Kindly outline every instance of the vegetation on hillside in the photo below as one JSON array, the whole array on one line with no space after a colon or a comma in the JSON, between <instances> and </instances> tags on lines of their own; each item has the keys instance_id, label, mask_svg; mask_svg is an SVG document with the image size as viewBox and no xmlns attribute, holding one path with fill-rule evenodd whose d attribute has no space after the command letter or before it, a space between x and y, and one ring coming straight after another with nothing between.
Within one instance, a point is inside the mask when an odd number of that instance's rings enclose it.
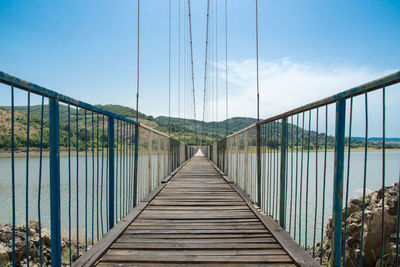
<instances>
[{"instance_id":1,"label":"vegetation on hillside","mask_svg":"<svg viewBox=\"0 0 400 267\"><path fill-rule=\"evenodd\" d=\"M205 146L225 137L227 130L229 135L251 125L257 120L253 118L239 117L219 122L202 122L191 119L169 118L164 116L154 117L139 112L139 121L149 126L174 138L190 145L197 145L201 142ZM76 116L76 107L70 107L70 134L68 134L68 106L60 104L60 144L61 150L67 150L69 140L71 149L76 149L76 138L78 134L79 150L84 150L85 139L89 150L93 146L97 146L97 139L99 139L99 149L103 144L107 146L107 117L86 111L86 121L84 109L78 109L78 116ZM296 146L298 137L298 145L306 148L315 149L317 144L317 133L313 131L309 132L295 125L288 124L289 147ZM20 150L26 149L27 121L27 106L15 106L15 122L14 126L15 134L15 149ZM29 147L36 151L40 145L41 111L41 105L32 105L30 109ZM0 107L0 147L3 151L11 149L11 107ZM268 140L263 144L277 149L280 144L281 123L275 122L261 127L262 140ZM101 108L132 119L136 119L136 111L131 108L118 105L97 105ZM43 149L48 149L49 131L49 106L44 105ZM367 146L381 150L382 144L380 139L370 138ZM351 143L352 148L364 147L364 138L354 137ZM400 142L396 138L386 143L386 148L400 149ZM325 140L325 133L318 133L318 148L323 149ZM334 146L334 137L327 136L327 147L331 150ZM255 141L255 129L248 133L248 139ZM76 121L78 117L78 132L76 128ZM103 136L103 118L105 131Z\"/></svg>"}]
</instances>

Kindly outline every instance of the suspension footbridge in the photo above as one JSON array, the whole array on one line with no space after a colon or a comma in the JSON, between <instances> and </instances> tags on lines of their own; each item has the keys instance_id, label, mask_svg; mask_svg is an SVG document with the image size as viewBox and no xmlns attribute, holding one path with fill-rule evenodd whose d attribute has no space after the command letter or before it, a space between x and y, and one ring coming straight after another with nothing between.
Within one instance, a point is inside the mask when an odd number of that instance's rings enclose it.
<instances>
[{"instance_id":1,"label":"suspension footbridge","mask_svg":"<svg viewBox=\"0 0 400 267\"><path fill-rule=\"evenodd\" d=\"M170 0L169 11L168 126L158 130L149 127L139 114L140 60L140 0L137 9L137 73L136 108L134 116L123 115L85 102L4 72L0 70L1 114L0 129L1 154L7 155L5 160L0 160L1 171L7 193L0 209L10 209L9 232L0 232L0 266L184 266L188 265L269 266L399 266L400 237L399 142L393 135L398 134L399 101L400 75L398 71L332 95L264 119L260 118L258 22L258 0L255 1L256 97L257 117L243 129L230 124L228 113L228 8L225 0L225 127L207 128L207 119L216 126L218 121L218 70L222 64L218 62L219 14L217 1L207 0L202 120L197 121L192 29L190 0L179 2L179 52L178 117L181 116L181 84L183 84L184 123L191 138L180 133L175 135L171 119L171 94L172 20ZM286 99L271 99L279 104Z\"/></svg>"}]
</instances>

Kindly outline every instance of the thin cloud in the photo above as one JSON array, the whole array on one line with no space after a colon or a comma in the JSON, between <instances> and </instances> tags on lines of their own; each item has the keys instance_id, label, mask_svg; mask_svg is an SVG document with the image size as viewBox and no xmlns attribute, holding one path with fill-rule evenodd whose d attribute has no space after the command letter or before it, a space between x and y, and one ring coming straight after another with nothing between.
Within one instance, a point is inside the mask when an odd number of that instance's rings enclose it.
<instances>
[{"instance_id":1,"label":"thin cloud","mask_svg":"<svg viewBox=\"0 0 400 267\"><path fill-rule=\"evenodd\" d=\"M284 58L280 60L271 62L259 61L260 101L260 117L266 118L337 93L350 88L378 78L390 72L386 71L379 72L363 67L353 66L341 64L329 65L317 63L296 63L287 58ZM228 75L229 83L229 117L241 116L256 117L256 63L254 59L240 61L230 61L228 64L229 71ZM225 107L225 99L219 100L219 106ZM219 68L224 71L224 64L220 64ZM225 79L224 72L221 71L221 77Z\"/></svg>"}]
</instances>

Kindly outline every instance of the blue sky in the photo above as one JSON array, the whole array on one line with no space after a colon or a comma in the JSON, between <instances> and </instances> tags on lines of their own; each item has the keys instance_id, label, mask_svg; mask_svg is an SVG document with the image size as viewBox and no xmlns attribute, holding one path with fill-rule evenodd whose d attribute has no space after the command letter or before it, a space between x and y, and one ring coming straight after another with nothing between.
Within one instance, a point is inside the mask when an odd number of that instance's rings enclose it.
<instances>
[{"instance_id":1,"label":"blue sky","mask_svg":"<svg viewBox=\"0 0 400 267\"><path fill-rule=\"evenodd\" d=\"M267 117L332 94L400 69L400 33L400 1L380 1L310 0L306 1L288 0L275 1L259 0L260 85L261 89L261 117ZM137 6L136 1L77 0L65 1L22 1L0 0L0 70L92 104L107 103L135 106L136 76L136 64ZM168 115L168 29L168 0L141 0L141 81L140 110L151 115ZM255 1L228 0L228 15L230 111L231 116L256 116L255 101ZM196 89L197 117L201 117L203 91L205 26L206 1L192 0L192 18ZM171 0L173 5L172 16L172 116L178 116L178 14L179 0ZM218 10L218 51L220 64L224 62L224 0L217 0ZM219 119L224 118L224 101L225 79L223 65L219 65ZM397 87L392 94L399 96ZM181 100L181 117L183 112L183 100ZM180 0L182 11L185 0ZM183 61L183 44L180 57ZM180 37L183 42L183 29ZM283 96L287 101L280 101Z\"/></svg>"}]
</instances>

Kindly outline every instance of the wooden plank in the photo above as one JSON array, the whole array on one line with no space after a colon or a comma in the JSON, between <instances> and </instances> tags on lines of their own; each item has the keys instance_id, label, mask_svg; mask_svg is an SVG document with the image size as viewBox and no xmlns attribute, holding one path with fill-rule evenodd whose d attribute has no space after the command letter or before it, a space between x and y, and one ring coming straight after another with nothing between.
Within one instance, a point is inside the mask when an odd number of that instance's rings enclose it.
<instances>
[{"instance_id":1,"label":"wooden plank","mask_svg":"<svg viewBox=\"0 0 400 267\"><path fill-rule=\"evenodd\" d=\"M290 257L286 255L274 255L252 256L210 256L188 255L184 255L180 256L176 255L158 255L155 253L152 257L140 255L123 255L123 257L120 255L110 255L106 254L102 259L103 262L127 262L127 263L131 262L142 263L146 262L153 263L163 263L161 262L177 263L178 264L182 262L187 263L204 263L217 264L221 262L230 263L228 262L237 263L291 263L292 261Z\"/></svg>"},{"instance_id":2,"label":"wooden plank","mask_svg":"<svg viewBox=\"0 0 400 267\"><path fill-rule=\"evenodd\" d=\"M187 164L189 160L186 161L180 165L177 169L167 176L161 180L161 183L166 183L180 170Z\"/></svg>"},{"instance_id":3,"label":"wooden plank","mask_svg":"<svg viewBox=\"0 0 400 267\"><path fill-rule=\"evenodd\" d=\"M259 222L234 223L228 221L224 223L216 223L210 222L204 221L206 222L184 223L172 223L162 220L162 222L159 222L159 220L148 220L148 222L135 222L130 225L133 226L158 226L165 225L169 227L176 227L178 228L182 226L196 226L203 227L218 226L225 227L234 226L243 227L248 226L253 227L257 226L260 227L265 228L265 226Z\"/></svg>"},{"instance_id":4,"label":"wooden plank","mask_svg":"<svg viewBox=\"0 0 400 267\"><path fill-rule=\"evenodd\" d=\"M234 184L229 185L245 200L247 205L254 213L260 220L265 226L270 231L285 250L294 260L298 264L302 266L320 266L320 264L314 260L314 258L295 242L284 229L283 229L270 217L266 215L261 214L243 191L239 187ZM221 173L219 169L214 165L213 165L216 170Z\"/></svg>"},{"instance_id":5,"label":"wooden plank","mask_svg":"<svg viewBox=\"0 0 400 267\"><path fill-rule=\"evenodd\" d=\"M84 254L74 262L72 266L90 266L94 265L99 258L106 253L108 249L120 236L123 232L130 224L142 211L146 206L148 202L141 202L133 210L109 231L91 248Z\"/></svg>"},{"instance_id":6,"label":"wooden plank","mask_svg":"<svg viewBox=\"0 0 400 267\"><path fill-rule=\"evenodd\" d=\"M249 229L251 230L243 229L237 229L239 230L231 229L216 229L218 230L212 229L213 230L205 229L188 230L182 229L184 230L174 229L152 229L148 230L144 229L127 229L125 232L128 234L143 234L147 233L152 234L189 234L193 233L200 234L223 233L228 234L248 234L261 233L265 233L265 229Z\"/></svg>"},{"instance_id":7,"label":"wooden plank","mask_svg":"<svg viewBox=\"0 0 400 267\"><path fill-rule=\"evenodd\" d=\"M246 206L242 206L244 205L238 206L164 206L150 205L146 207L146 210L197 210L195 211L204 210L251 210Z\"/></svg>"},{"instance_id":8,"label":"wooden plank","mask_svg":"<svg viewBox=\"0 0 400 267\"><path fill-rule=\"evenodd\" d=\"M273 264L279 266L293 265L293 260L272 235L240 194L225 181L214 167L203 157L193 157L165 185L162 190L152 196L146 207L125 230L98 262L98 266L117 265L122 264L126 266L143 265L168 265L183 266L190 263L198 265L208 264L251 265L259 266Z\"/></svg>"},{"instance_id":9,"label":"wooden plank","mask_svg":"<svg viewBox=\"0 0 400 267\"><path fill-rule=\"evenodd\" d=\"M246 244L232 244L206 243L190 244L168 243L151 243L147 244L145 243L121 242L117 242L112 245L112 248L117 249L127 249L160 250L174 250L178 249L193 250L202 250L206 249L219 250L246 249L283 249L280 245L276 243L264 243L258 244L260 243Z\"/></svg>"},{"instance_id":10,"label":"wooden plank","mask_svg":"<svg viewBox=\"0 0 400 267\"><path fill-rule=\"evenodd\" d=\"M118 239L116 243L134 243L138 244L149 243L158 242L156 243L177 244L215 244L219 243L227 245L230 244L238 244L243 245L253 243L261 243L265 244L272 243L277 243L275 239L271 236L270 238L256 239L249 239L243 238L239 240L237 239L211 239L199 240L195 238L191 239L180 240L174 239L173 240L169 239L162 239L162 237L159 239L153 239L149 240L137 239L128 235L124 235Z\"/></svg>"},{"instance_id":11,"label":"wooden plank","mask_svg":"<svg viewBox=\"0 0 400 267\"><path fill-rule=\"evenodd\" d=\"M212 229L216 230L221 229L259 229L265 230L265 229L264 225L260 224L254 225L239 225L233 224L229 225L211 224L206 225L202 224L183 224L179 225L171 224L164 224L152 225L146 224L148 225L142 225L132 224L126 229L131 229L129 230L136 229L170 229L168 230L177 229L175 230L189 229L193 230L198 229Z\"/></svg>"},{"instance_id":12,"label":"wooden plank","mask_svg":"<svg viewBox=\"0 0 400 267\"><path fill-rule=\"evenodd\" d=\"M154 220L137 218L134 223L155 223L153 222L162 223L171 223L176 224L185 223L183 224L192 223L221 223L219 224L228 223L241 223L258 222L259 224L260 220L258 218L248 219L217 219L203 220L199 219L195 220L180 220L176 219L168 220Z\"/></svg>"},{"instance_id":13,"label":"wooden plank","mask_svg":"<svg viewBox=\"0 0 400 267\"><path fill-rule=\"evenodd\" d=\"M141 214L141 218L142 217L149 215L160 215L177 216L186 215L193 216L191 215L202 216L208 216L225 215L229 215L233 216L238 215L242 216L243 215L250 215L254 216L254 214L249 210L227 210L229 211L223 210L224 211L216 210L218 211L212 210L197 210L199 211L193 210L149 210L145 209Z\"/></svg>"},{"instance_id":14,"label":"wooden plank","mask_svg":"<svg viewBox=\"0 0 400 267\"><path fill-rule=\"evenodd\" d=\"M264 238L270 238L271 236L272 235L267 232L266 233L260 234L183 234L185 235L179 234L165 234L161 236L156 234L130 234L130 236L134 237L139 240L140 239L159 239L161 238L165 240L168 239L195 239L199 240L208 239L225 239L223 240L235 239L239 238L243 240L244 239L248 239L248 240ZM125 234L123 236L127 235L129 234Z\"/></svg>"},{"instance_id":15,"label":"wooden plank","mask_svg":"<svg viewBox=\"0 0 400 267\"><path fill-rule=\"evenodd\" d=\"M255 214L247 215L238 215L234 214L230 215L217 215L219 214L213 215L201 216L201 214L186 214L178 215L158 214L160 215L155 214L153 215L144 215L140 218L145 219L188 219L186 220L195 219L205 219L203 220L212 219L222 219L226 218L230 219L249 218L257 218L253 215Z\"/></svg>"},{"instance_id":16,"label":"wooden plank","mask_svg":"<svg viewBox=\"0 0 400 267\"><path fill-rule=\"evenodd\" d=\"M129 263L129 265L123 264L122 265L126 267L128 266L131 267L153 266L172 267L188 267L186 266L194 267L192 266L201 267L208 267L211 265L209 264L197 264L195 265L191 264L179 263L179 265L172 263L171 264L167 263ZM226 263L218 263L218 266L241 267L245 266L248 267L260 267L264 266L283 267L295 267L296 265L292 263L277 263L259 264L261 263L255 264L246 264L240 263L242 264ZM113 263L101 262L96 266L105 267L113 267L120 266Z\"/></svg>"},{"instance_id":17,"label":"wooden plank","mask_svg":"<svg viewBox=\"0 0 400 267\"><path fill-rule=\"evenodd\" d=\"M162 184L153 190L150 194L153 198L148 198L147 197L148 201L143 201L138 204L133 210L120 221L109 231L92 247L83 255L74 262L72 266L93 266L97 262L99 258L103 256L111 246L122 234L127 227L131 224L134 219L140 215L140 214L154 197L168 184Z\"/></svg>"},{"instance_id":18,"label":"wooden plank","mask_svg":"<svg viewBox=\"0 0 400 267\"><path fill-rule=\"evenodd\" d=\"M244 238L230 239L219 238L215 239L210 238L204 239L200 239L196 237L184 239L180 239L176 238L172 239L165 239L160 237L156 238L146 239L131 238L127 235L122 235L124 236L118 239L118 243L135 243L139 244L144 243L164 243L173 244L171 243L178 244L211 244L209 243L218 244L216 243L225 244L238 244L261 243L276 243L276 242L272 235L268 238L253 238L253 239L245 237Z\"/></svg>"},{"instance_id":19,"label":"wooden plank","mask_svg":"<svg viewBox=\"0 0 400 267\"><path fill-rule=\"evenodd\" d=\"M232 206L243 205L244 201L227 202L219 201L187 201L183 202L177 201L164 201L154 200L149 204L151 205L155 205L174 206L180 205L185 206L223 206L228 205Z\"/></svg>"},{"instance_id":20,"label":"wooden plank","mask_svg":"<svg viewBox=\"0 0 400 267\"><path fill-rule=\"evenodd\" d=\"M227 256L232 255L244 255L242 256L251 255L285 255L284 251L280 249L266 249L248 250L243 250L193 250L188 252L184 250L167 250L169 251L162 250L157 252L157 255L161 256L174 255L200 255L217 256L221 255ZM122 250L110 249L109 254L112 255L145 255L152 256L154 252L147 250Z\"/></svg>"}]
</instances>

